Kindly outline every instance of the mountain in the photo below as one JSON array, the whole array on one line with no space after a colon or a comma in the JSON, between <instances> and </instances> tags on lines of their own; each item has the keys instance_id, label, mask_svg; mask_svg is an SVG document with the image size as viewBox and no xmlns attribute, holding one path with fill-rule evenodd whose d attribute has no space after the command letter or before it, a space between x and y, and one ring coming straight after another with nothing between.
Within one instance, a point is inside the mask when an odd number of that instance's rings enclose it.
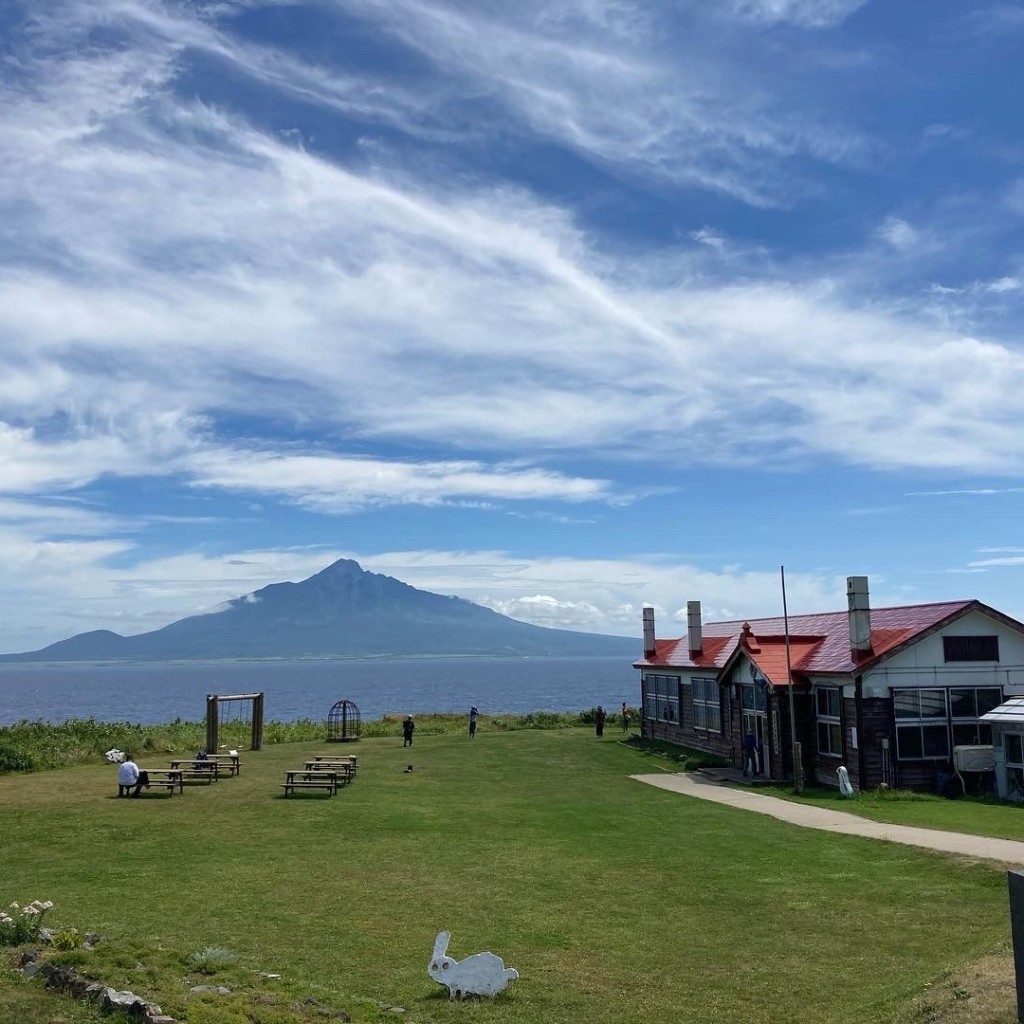
<instances>
[{"instance_id":1,"label":"mountain","mask_svg":"<svg viewBox=\"0 0 1024 1024\"><path fill-rule=\"evenodd\" d=\"M273 584L231 601L214 612L184 618L158 630L128 637L104 629L79 634L37 651L0 656L0 662L144 660L194 660L224 658L291 658L307 656L442 655L609 655L632 659L640 655L640 640L544 628L518 621L468 601L420 590L391 577L365 571L354 561L341 559L305 581Z\"/></svg>"}]
</instances>

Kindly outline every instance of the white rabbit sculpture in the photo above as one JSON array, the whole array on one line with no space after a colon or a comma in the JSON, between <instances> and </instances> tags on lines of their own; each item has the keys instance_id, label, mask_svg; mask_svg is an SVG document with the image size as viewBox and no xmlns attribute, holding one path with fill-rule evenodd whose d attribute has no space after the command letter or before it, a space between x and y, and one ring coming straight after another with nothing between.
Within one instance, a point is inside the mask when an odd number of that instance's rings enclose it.
<instances>
[{"instance_id":1,"label":"white rabbit sculpture","mask_svg":"<svg viewBox=\"0 0 1024 1024\"><path fill-rule=\"evenodd\" d=\"M428 969L429 976L435 981L448 987L450 1000L454 1000L469 995L493 996L505 989L510 981L520 977L517 970L505 967L502 959L489 951L474 954L458 962L446 955L450 935L449 931L442 931L436 936L433 953Z\"/></svg>"}]
</instances>

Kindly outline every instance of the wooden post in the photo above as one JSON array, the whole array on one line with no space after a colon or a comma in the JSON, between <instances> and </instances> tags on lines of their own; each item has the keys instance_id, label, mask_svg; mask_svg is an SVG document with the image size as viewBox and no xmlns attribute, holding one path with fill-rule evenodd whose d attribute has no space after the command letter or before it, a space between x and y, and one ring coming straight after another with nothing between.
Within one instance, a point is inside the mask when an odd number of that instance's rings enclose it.
<instances>
[{"instance_id":1,"label":"wooden post","mask_svg":"<svg viewBox=\"0 0 1024 1024\"><path fill-rule=\"evenodd\" d=\"M259 692L254 696L252 708L252 723L251 746L251 750L260 750L262 747L262 740L264 720L264 692Z\"/></svg>"},{"instance_id":2,"label":"wooden post","mask_svg":"<svg viewBox=\"0 0 1024 1024\"><path fill-rule=\"evenodd\" d=\"M1024 871L1012 870L1007 873L1008 881L1012 937L1013 945L1017 1003L1017 1020L1024 1023Z\"/></svg>"},{"instance_id":3,"label":"wooden post","mask_svg":"<svg viewBox=\"0 0 1024 1024\"><path fill-rule=\"evenodd\" d=\"M206 753L216 753L218 749L219 705L216 695L208 694L206 700Z\"/></svg>"}]
</instances>

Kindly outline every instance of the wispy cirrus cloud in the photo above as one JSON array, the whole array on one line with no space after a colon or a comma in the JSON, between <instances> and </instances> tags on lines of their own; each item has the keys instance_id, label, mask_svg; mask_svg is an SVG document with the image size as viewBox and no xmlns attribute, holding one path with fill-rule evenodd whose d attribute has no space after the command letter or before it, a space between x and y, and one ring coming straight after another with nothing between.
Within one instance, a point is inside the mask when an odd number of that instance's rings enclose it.
<instances>
[{"instance_id":1,"label":"wispy cirrus cloud","mask_svg":"<svg viewBox=\"0 0 1024 1024\"><path fill-rule=\"evenodd\" d=\"M732 0L733 9L742 16L764 23L789 22L801 27L818 29L835 26L866 4L868 0Z\"/></svg>"},{"instance_id":2,"label":"wispy cirrus cloud","mask_svg":"<svg viewBox=\"0 0 1024 1024\"><path fill-rule=\"evenodd\" d=\"M1010 494L1024 493L1024 487L984 487L982 488L964 488L943 490L908 492L906 497L940 497L961 495L986 497Z\"/></svg>"},{"instance_id":3,"label":"wispy cirrus cloud","mask_svg":"<svg viewBox=\"0 0 1024 1024\"><path fill-rule=\"evenodd\" d=\"M7 223L6 264L0 271L0 387L9 421L0 438L10 468L3 481L11 493L80 486L103 475L180 474L208 485L245 488L253 444L237 445L237 468L213 471L230 417L280 418L301 427L323 426L360 441L380 438L473 450L472 473L437 470L431 458L400 460L384 488L341 443L308 464L336 475L322 490L285 471L275 494L332 511L388 501L508 500L531 495L569 501L609 499L606 483L552 470L512 473L502 467L510 451L543 461L573 450L723 463L827 455L857 465L1013 472L1023 468L1014 405L1024 379L1024 357L1010 345L937 327L912 310L862 305L836 280L766 275L723 284L704 272L702 237L670 278L655 251L648 260L614 260L583 231L570 211L508 186L448 181L386 165L350 166L295 147L237 113L177 95L173 85L191 46L233 54L220 29L189 15L126 0L119 9L125 40L107 49L83 50L71 43L106 16L90 4L74 4L20 55L21 76L4 87L0 112L9 158L0 170L0 201L19 218ZM400 9L459 35L468 62L478 23L409 0ZM628 86L634 71L594 57L594 73ZM273 465L293 467L292 453L264 448ZM555 61L558 50L536 44L528 60ZM394 16L367 2L359 9L384 20ZM628 24L623 39L647 30Z\"/></svg>"}]
</instances>

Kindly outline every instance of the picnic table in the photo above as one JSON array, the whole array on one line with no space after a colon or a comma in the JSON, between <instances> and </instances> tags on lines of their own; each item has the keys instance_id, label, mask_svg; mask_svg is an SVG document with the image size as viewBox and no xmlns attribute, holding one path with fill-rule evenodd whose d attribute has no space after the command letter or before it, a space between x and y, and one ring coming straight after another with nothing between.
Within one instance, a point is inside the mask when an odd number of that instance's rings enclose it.
<instances>
[{"instance_id":1,"label":"picnic table","mask_svg":"<svg viewBox=\"0 0 1024 1024\"><path fill-rule=\"evenodd\" d=\"M304 762L304 767L306 771L311 772L321 771L330 772L332 771L343 776L346 783L352 781L355 775L355 766L348 761L320 761L315 760Z\"/></svg>"},{"instance_id":2,"label":"picnic table","mask_svg":"<svg viewBox=\"0 0 1024 1024\"><path fill-rule=\"evenodd\" d=\"M292 794L298 789L326 789L331 797L338 791L340 772L326 769L316 770L307 769L298 770L287 770L285 774L286 780L282 787L285 791L286 797Z\"/></svg>"},{"instance_id":3,"label":"picnic table","mask_svg":"<svg viewBox=\"0 0 1024 1024\"><path fill-rule=\"evenodd\" d=\"M166 789L171 796L176 788L183 794L183 784L180 770L167 769L139 768L140 773L147 773L149 780L149 788L157 787ZM120 796L124 793L128 793L135 788L135 784L123 785L118 783L118 795Z\"/></svg>"},{"instance_id":4,"label":"picnic table","mask_svg":"<svg viewBox=\"0 0 1024 1024\"><path fill-rule=\"evenodd\" d=\"M173 760L169 762L170 768L174 770L179 770L183 779L202 779L209 783L219 780L219 766L218 762L209 758L198 759L192 758Z\"/></svg>"},{"instance_id":5,"label":"picnic table","mask_svg":"<svg viewBox=\"0 0 1024 1024\"><path fill-rule=\"evenodd\" d=\"M230 776L235 776L240 774L240 755L236 753L234 754L208 754L206 758L217 762L221 769L226 770Z\"/></svg>"},{"instance_id":6,"label":"picnic table","mask_svg":"<svg viewBox=\"0 0 1024 1024\"><path fill-rule=\"evenodd\" d=\"M351 765L352 771L352 777L354 778L358 768L358 764L357 755L351 754L339 754L335 752L329 753L318 753L313 755L313 761L320 763L338 763L347 761Z\"/></svg>"}]
</instances>

